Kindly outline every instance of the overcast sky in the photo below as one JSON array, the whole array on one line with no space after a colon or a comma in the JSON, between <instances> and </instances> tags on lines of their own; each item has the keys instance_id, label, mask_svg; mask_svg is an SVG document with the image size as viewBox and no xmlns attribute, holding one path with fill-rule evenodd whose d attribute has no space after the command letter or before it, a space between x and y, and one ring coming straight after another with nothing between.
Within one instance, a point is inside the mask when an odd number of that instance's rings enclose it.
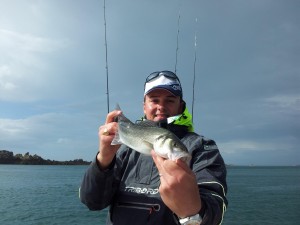
<instances>
[{"instance_id":1,"label":"overcast sky","mask_svg":"<svg viewBox=\"0 0 300 225\"><path fill-rule=\"evenodd\" d=\"M215 140L227 164L250 165L300 165L300 27L300 0L254 0L250 1L232 0L187 0L107 0L106 6L110 110L119 103L125 115L133 121L142 116L143 90L144 80L149 73L159 70L175 70L178 27L179 28L177 61L176 70L181 79L188 108L192 111L192 100L195 52L197 58L195 66L196 76L195 88L194 121L196 131L204 136ZM23 154L27 152L39 155L46 159L65 160L78 159L91 160L95 157L98 147L98 127L104 123L107 112L107 103L103 0L0 0L0 148ZM195 49L195 35L198 44Z\"/></svg>"}]
</instances>

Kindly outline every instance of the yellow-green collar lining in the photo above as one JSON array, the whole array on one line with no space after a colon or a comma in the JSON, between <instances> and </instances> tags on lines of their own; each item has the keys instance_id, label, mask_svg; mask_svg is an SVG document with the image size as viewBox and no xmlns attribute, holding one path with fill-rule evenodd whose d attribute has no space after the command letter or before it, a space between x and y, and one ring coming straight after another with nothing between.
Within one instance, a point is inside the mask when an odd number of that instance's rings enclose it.
<instances>
[{"instance_id":1,"label":"yellow-green collar lining","mask_svg":"<svg viewBox=\"0 0 300 225\"><path fill-rule=\"evenodd\" d=\"M180 113L180 115L168 118L168 123L172 123L178 125L180 125L188 127L188 131L191 132L195 131L194 130L192 120L192 116L189 112L186 106L185 109L181 115ZM172 119L173 118L175 119Z\"/></svg>"},{"instance_id":2,"label":"yellow-green collar lining","mask_svg":"<svg viewBox=\"0 0 300 225\"><path fill-rule=\"evenodd\" d=\"M170 124L172 124L171 123L176 125L185 126L187 127L189 132L194 132L194 129L192 121L192 116L189 112L186 106L185 108L182 114L181 114L167 118L167 123ZM141 119L142 121L146 119L145 116Z\"/></svg>"}]
</instances>

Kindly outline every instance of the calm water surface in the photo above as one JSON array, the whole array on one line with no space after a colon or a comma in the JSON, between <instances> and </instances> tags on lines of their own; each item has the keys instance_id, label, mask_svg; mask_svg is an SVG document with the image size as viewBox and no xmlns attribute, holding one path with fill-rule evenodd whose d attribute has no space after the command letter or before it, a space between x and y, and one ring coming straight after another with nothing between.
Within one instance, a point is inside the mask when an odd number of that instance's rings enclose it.
<instances>
[{"instance_id":1,"label":"calm water surface","mask_svg":"<svg viewBox=\"0 0 300 225\"><path fill-rule=\"evenodd\" d=\"M0 165L0 225L36 225L51 224L94 225L105 224L106 212L94 212L90 211L79 201L78 194L78 190L83 174L88 166L43 166L9 165ZM229 188L228 192L229 206L222 225L250 225L254 224L273 225L296 225L300 224L300 218L299 214L300 204L300 167L228 167L228 184Z\"/></svg>"}]
</instances>

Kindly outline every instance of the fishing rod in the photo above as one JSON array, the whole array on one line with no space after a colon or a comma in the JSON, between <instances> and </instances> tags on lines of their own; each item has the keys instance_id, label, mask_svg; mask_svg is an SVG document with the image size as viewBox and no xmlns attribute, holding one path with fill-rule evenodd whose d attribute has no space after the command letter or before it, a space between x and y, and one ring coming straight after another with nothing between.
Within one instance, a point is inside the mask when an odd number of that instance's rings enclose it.
<instances>
[{"instance_id":1,"label":"fishing rod","mask_svg":"<svg viewBox=\"0 0 300 225\"><path fill-rule=\"evenodd\" d=\"M195 98L195 88L196 74L196 70L197 52L197 40L196 27L195 29L195 33L194 50L194 63L193 85L192 90L193 88L192 95L192 123L193 121L194 108ZM177 71L178 56L179 48L179 42L180 24L180 19L181 15L180 14L180 9L178 13L177 30L177 34L176 51L175 69L175 75ZM195 20L197 25L197 17Z\"/></svg>"},{"instance_id":2,"label":"fishing rod","mask_svg":"<svg viewBox=\"0 0 300 225\"><path fill-rule=\"evenodd\" d=\"M192 123L193 121L194 105L195 100L194 95L195 97L195 88L196 72L196 67L197 51L197 38L196 27L195 30L195 34L194 39L195 37L194 44L194 68L193 83L193 88L192 103ZM195 20L197 26L197 17Z\"/></svg>"},{"instance_id":3,"label":"fishing rod","mask_svg":"<svg viewBox=\"0 0 300 225\"><path fill-rule=\"evenodd\" d=\"M108 52L107 41L107 37L106 20L106 0L104 0L104 25L105 33L104 31L105 39L105 50L106 66L106 87L107 103L107 108L108 114L110 110L109 107L109 87L108 66Z\"/></svg>"},{"instance_id":4,"label":"fishing rod","mask_svg":"<svg viewBox=\"0 0 300 225\"><path fill-rule=\"evenodd\" d=\"M177 67L178 52L179 50L179 36L180 28L179 30L180 20L180 9L178 15L177 31L177 39L176 54L175 67L175 71L174 71L176 75Z\"/></svg>"}]
</instances>

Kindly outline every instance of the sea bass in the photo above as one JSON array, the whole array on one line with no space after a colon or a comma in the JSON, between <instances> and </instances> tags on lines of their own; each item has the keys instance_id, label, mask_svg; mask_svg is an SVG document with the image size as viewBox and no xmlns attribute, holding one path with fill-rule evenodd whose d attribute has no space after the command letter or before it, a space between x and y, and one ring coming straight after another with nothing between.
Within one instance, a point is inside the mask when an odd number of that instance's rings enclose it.
<instances>
[{"instance_id":1,"label":"sea bass","mask_svg":"<svg viewBox=\"0 0 300 225\"><path fill-rule=\"evenodd\" d=\"M124 144L133 149L139 152L144 154L149 155L153 148L156 154L164 158L175 160L180 158L188 164L191 158L191 156L188 151L186 147L175 134L168 130L163 128L158 127L156 122L148 120L136 124L132 122L122 114L117 117L118 125L118 130L111 144L114 145L120 144ZM116 108L120 109L119 107Z\"/></svg>"}]
</instances>

